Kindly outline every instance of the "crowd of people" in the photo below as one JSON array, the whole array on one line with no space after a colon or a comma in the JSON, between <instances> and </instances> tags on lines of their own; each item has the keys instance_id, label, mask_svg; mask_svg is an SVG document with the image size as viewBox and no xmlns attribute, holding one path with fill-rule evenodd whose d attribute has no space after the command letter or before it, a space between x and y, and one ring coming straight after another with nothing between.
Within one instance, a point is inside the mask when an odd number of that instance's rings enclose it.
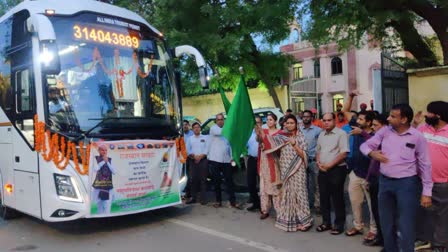
<instances>
[{"instance_id":1,"label":"crowd of people","mask_svg":"<svg viewBox=\"0 0 448 252\"><path fill-rule=\"evenodd\" d=\"M266 219L275 211L275 226L284 231L308 231L316 224L316 232L329 232L333 235L344 234L348 236L364 235L363 244L367 246L383 246L383 252L407 252L423 249L447 252L448 239L448 102L438 101L429 103L425 114L419 112L415 114L408 104L395 104L387 116L368 109L366 104L361 104L360 111L349 111L357 92L351 92L344 106L339 106L336 112L325 113L320 120L316 118L317 110L306 110L295 116L289 109L280 120L281 129L276 128L278 118L273 114L268 114L265 128L260 117L255 117L256 125L247 145L247 183L252 204L246 210L260 213L260 220ZM241 209L235 198L231 164L232 160L230 146L221 133L224 123L224 115L218 114L209 136L202 136L199 123L192 123L193 133L189 128L188 122L183 122L188 156L189 183L186 194L187 204L196 203L200 187L200 204L206 204L205 194L207 173L211 171L216 195L215 207L222 207L221 184L223 175L231 207ZM353 217L353 225L346 225L345 187L348 176L347 189ZM364 230L363 205L366 200L370 218L368 227ZM322 215L322 221L315 224L314 215Z\"/></svg>"}]
</instances>

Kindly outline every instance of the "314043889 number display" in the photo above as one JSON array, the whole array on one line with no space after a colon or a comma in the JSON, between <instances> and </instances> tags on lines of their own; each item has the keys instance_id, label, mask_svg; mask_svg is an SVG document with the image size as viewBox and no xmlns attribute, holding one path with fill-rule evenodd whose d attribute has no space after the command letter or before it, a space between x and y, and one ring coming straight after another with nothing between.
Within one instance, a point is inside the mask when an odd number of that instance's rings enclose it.
<instances>
[{"instance_id":1,"label":"314043889 number display","mask_svg":"<svg viewBox=\"0 0 448 252\"><path fill-rule=\"evenodd\" d=\"M140 44L140 39L136 36L134 36L114 31L109 31L88 26L74 25L73 28L73 35L75 39L90 41L98 43L102 43L106 44L132 48L138 48Z\"/></svg>"}]
</instances>

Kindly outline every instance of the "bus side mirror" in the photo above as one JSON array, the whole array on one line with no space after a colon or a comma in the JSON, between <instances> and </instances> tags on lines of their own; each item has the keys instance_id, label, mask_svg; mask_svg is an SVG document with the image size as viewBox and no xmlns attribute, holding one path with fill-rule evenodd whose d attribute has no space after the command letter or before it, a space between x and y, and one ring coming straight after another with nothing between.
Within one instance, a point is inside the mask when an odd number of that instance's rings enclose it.
<instances>
[{"instance_id":1,"label":"bus side mirror","mask_svg":"<svg viewBox=\"0 0 448 252\"><path fill-rule=\"evenodd\" d=\"M39 14L34 14L27 19L26 25L27 31L36 34L39 40L41 45L40 50L39 60L42 65L42 71L48 74L60 74L60 63L59 59L58 48L55 42L56 38L55 32L52 24L46 15Z\"/></svg>"},{"instance_id":2,"label":"bus side mirror","mask_svg":"<svg viewBox=\"0 0 448 252\"><path fill-rule=\"evenodd\" d=\"M40 64L41 62L42 72L43 72L47 74L55 75L59 74L61 70L60 68L60 64L57 45L54 41L49 41L45 42L41 42L41 45L39 58Z\"/></svg>"},{"instance_id":3,"label":"bus side mirror","mask_svg":"<svg viewBox=\"0 0 448 252\"><path fill-rule=\"evenodd\" d=\"M199 76L201 85L204 89L208 89L209 82L209 78L207 74L207 71L205 61L203 57L199 51L195 48L191 46L187 45L181 45L183 46L179 46L174 49L175 55L176 57L180 57L184 54L186 54L190 56L194 56L197 65L199 69Z\"/></svg>"},{"instance_id":4,"label":"bus side mirror","mask_svg":"<svg viewBox=\"0 0 448 252\"><path fill-rule=\"evenodd\" d=\"M201 85L203 88L204 89L208 89L209 85L209 79L210 79L207 73L207 70L205 66L199 68L199 77Z\"/></svg>"}]
</instances>

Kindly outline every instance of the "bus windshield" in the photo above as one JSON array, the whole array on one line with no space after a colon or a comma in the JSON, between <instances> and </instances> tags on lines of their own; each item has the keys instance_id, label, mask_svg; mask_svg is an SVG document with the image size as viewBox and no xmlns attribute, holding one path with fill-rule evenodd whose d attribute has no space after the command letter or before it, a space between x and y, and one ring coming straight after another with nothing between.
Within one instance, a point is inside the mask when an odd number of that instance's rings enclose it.
<instances>
[{"instance_id":1,"label":"bus windshield","mask_svg":"<svg viewBox=\"0 0 448 252\"><path fill-rule=\"evenodd\" d=\"M157 138L173 136L179 132L180 122L179 94L174 81L174 74L169 55L166 50L162 39L145 25L119 18L89 13L84 13L74 16L54 16L50 18L56 34L56 42L62 71L57 75L45 75L47 96L47 122L53 130L71 134L90 133L104 138L111 135L134 135L139 138L143 134L153 134L152 137Z\"/></svg>"}]
</instances>

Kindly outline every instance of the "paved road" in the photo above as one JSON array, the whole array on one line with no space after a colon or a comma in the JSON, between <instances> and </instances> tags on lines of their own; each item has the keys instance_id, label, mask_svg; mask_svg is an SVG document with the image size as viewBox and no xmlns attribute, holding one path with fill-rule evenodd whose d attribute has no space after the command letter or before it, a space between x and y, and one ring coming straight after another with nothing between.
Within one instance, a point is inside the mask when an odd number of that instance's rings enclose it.
<instances>
[{"instance_id":1,"label":"paved road","mask_svg":"<svg viewBox=\"0 0 448 252\"><path fill-rule=\"evenodd\" d=\"M317 233L313 229L306 233L286 233L274 227L274 219L269 219L262 221L258 219L258 214L248 212L244 210L236 210L226 207L216 209L211 206L203 206L199 205L187 206L183 205L130 216L100 219L91 219L59 224L46 223L27 216L8 221L0 221L0 252L14 251L49 252L79 252L102 251L108 252L123 251L128 252L135 251L168 252L181 251L185 252L220 251L264 251L320 252L329 251L334 252L363 251L370 252L379 251L379 248L369 248L361 245L361 236L347 238L345 235L333 236L328 233Z\"/></svg>"}]
</instances>

